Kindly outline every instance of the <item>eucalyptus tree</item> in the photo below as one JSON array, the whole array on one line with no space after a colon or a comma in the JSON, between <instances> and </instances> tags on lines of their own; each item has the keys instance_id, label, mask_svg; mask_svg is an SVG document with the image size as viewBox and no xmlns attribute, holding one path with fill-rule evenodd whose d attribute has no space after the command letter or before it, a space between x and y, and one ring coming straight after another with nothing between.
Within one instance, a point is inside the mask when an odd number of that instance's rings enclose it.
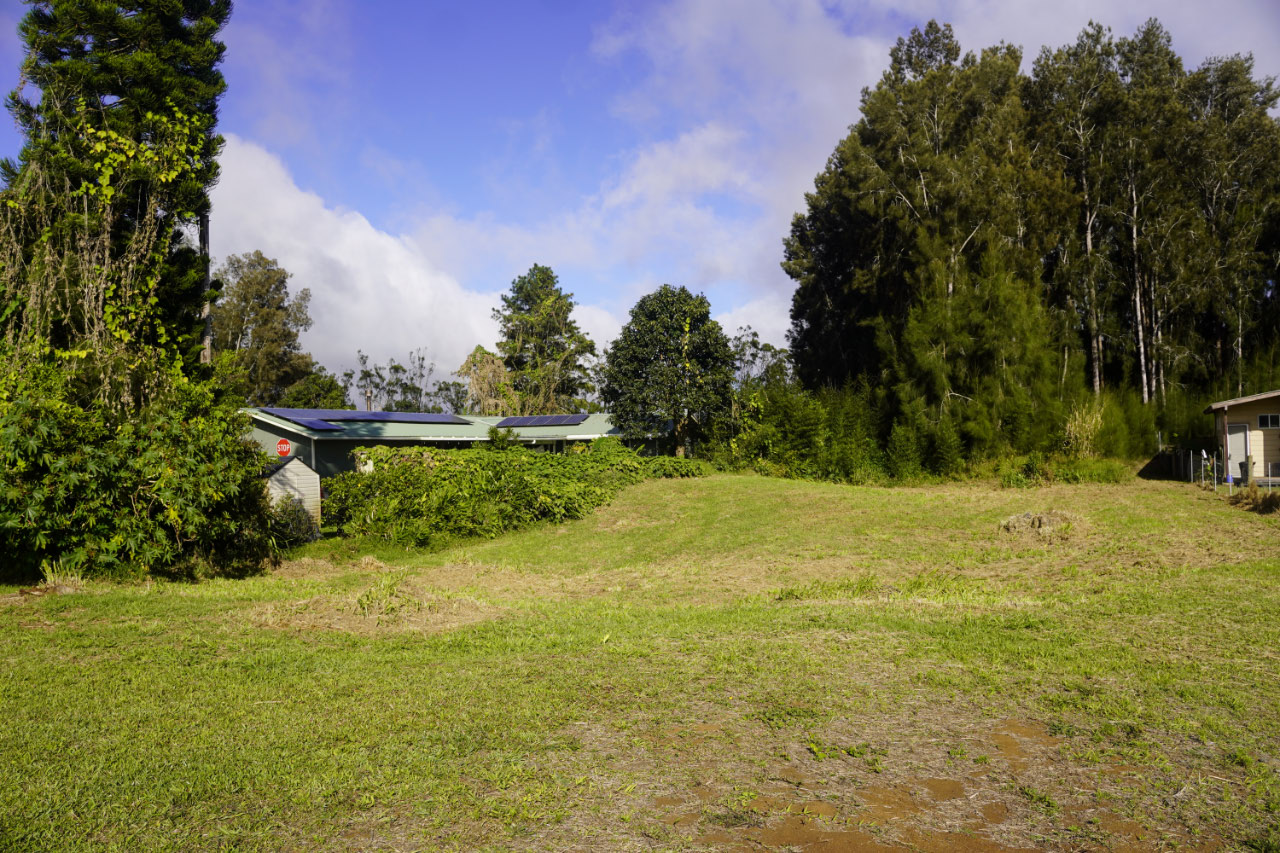
<instances>
[{"instance_id":1,"label":"eucalyptus tree","mask_svg":"<svg viewBox=\"0 0 1280 853\"><path fill-rule=\"evenodd\" d=\"M1201 272L1212 292L1210 335L1219 349L1215 360L1218 376L1225 379L1234 373L1236 393L1243 393L1246 356L1245 345L1253 325L1259 321L1264 304L1274 307L1275 257L1268 258L1265 239L1280 202L1280 123L1268 113L1280 102L1280 95L1270 79L1255 79L1251 55L1209 59L1189 76L1183 91L1191 115L1190 129L1185 141L1194 158L1186 175L1192 186L1208 253Z\"/></svg>"},{"instance_id":2,"label":"eucalyptus tree","mask_svg":"<svg viewBox=\"0 0 1280 853\"><path fill-rule=\"evenodd\" d=\"M794 220L783 267L799 284L793 301L791 343L798 372L807 383L837 385L860 376L879 386L882 402L896 418L911 421L913 429L950 434L958 427L971 447L985 448L1026 429L1029 414L1053 409L1052 328L1042 300L1041 263L1053 226L1047 207L1066 197L1061 179L1038 160L1027 140L1018 49L1004 45L962 57L949 27L931 22L893 47L890 67L876 87L864 93L861 119L839 146L807 197L807 212Z\"/></svg>"},{"instance_id":3,"label":"eucalyptus tree","mask_svg":"<svg viewBox=\"0 0 1280 853\"><path fill-rule=\"evenodd\" d=\"M1045 47L1035 61L1027 99L1033 130L1039 142L1055 152L1073 192L1078 228L1063 228L1057 251L1057 271L1067 279L1067 306L1081 318L1085 333L1089 381L1095 395L1104 388L1104 334L1111 295L1108 286L1114 277L1105 243L1110 235L1104 218L1114 190L1117 143L1112 128L1123 97L1116 47L1109 29L1091 21L1073 44L1054 50Z\"/></svg>"}]
</instances>

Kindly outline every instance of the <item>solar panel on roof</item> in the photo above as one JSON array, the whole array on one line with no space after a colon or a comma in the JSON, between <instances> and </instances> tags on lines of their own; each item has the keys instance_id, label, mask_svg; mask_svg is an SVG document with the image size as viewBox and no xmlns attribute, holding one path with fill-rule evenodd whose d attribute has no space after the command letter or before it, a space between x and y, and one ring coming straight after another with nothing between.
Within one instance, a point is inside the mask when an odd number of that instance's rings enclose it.
<instances>
[{"instance_id":1,"label":"solar panel on roof","mask_svg":"<svg viewBox=\"0 0 1280 853\"><path fill-rule=\"evenodd\" d=\"M324 420L298 417L300 418L289 418L291 422L315 431L342 431L343 427L336 425Z\"/></svg>"},{"instance_id":2,"label":"solar panel on roof","mask_svg":"<svg viewBox=\"0 0 1280 853\"><path fill-rule=\"evenodd\" d=\"M469 425L471 422L452 414L434 413L343 410L319 409L297 409L263 407L261 411L299 424L299 419L317 420L329 422L358 422L444 424Z\"/></svg>"},{"instance_id":3,"label":"solar panel on roof","mask_svg":"<svg viewBox=\"0 0 1280 853\"><path fill-rule=\"evenodd\" d=\"M577 425L584 422L587 418L587 414L570 414L572 415L530 416L520 416L508 417L496 424L500 428L563 426Z\"/></svg>"}]
</instances>

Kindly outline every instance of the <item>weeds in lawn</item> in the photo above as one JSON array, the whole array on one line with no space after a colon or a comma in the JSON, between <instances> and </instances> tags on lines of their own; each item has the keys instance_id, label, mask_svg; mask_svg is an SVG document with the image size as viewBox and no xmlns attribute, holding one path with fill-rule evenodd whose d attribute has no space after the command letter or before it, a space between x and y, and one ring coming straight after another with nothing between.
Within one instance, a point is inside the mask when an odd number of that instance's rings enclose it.
<instances>
[{"instance_id":1,"label":"weeds in lawn","mask_svg":"<svg viewBox=\"0 0 1280 853\"><path fill-rule=\"evenodd\" d=\"M60 560L52 560L46 562L42 567L42 573L43 577L40 585L43 590L58 593L75 592L83 589L83 578L80 572L64 568Z\"/></svg>"},{"instance_id":2,"label":"weeds in lawn","mask_svg":"<svg viewBox=\"0 0 1280 853\"><path fill-rule=\"evenodd\" d=\"M1020 785L1017 789L1018 794L1028 801L1032 806L1047 815L1054 815L1058 810L1059 806L1050 795L1028 785Z\"/></svg>"},{"instance_id":3,"label":"weeds in lawn","mask_svg":"<svg viewBox=\"0 0 1280 853\"><path fill-rule=\"evenodd\" d=\"M378 618L391 617L403 612L415 612L422 609L423 602L402 589L409 572L403 571L382 572L373 584L356 598L355 605L362 616Z\"/></svg>"}]
</instances>

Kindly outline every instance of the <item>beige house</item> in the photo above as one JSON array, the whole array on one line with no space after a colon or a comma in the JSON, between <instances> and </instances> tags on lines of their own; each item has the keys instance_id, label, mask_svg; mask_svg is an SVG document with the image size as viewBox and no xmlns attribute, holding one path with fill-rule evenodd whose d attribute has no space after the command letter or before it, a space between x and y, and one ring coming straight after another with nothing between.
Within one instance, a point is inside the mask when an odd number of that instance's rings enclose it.
<instances>
[{"instance_id":1,"label":"beige house","mask_svg":"<svg viewBox=\"0 0 1280 853\"><path fill-rule=\"evenodd\" d=\"M1215 433L1226 460L1226 475L1236 482L1245 483L1262 479L1280 481L1280 389L1263 393L1214 403L1204 411L1215 415ZM1252 468L1247 465L1251 460Z\"/></svg>"}]
</instances>

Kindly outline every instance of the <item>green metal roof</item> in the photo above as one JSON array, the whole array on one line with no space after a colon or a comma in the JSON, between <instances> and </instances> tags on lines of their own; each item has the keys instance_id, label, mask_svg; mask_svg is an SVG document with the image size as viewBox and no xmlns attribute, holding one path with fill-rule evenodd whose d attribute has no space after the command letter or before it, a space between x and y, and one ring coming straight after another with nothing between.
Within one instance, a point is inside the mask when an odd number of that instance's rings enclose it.
<instances>
[{"instance_id":1,"label":"green metal roof","mask_svg":"<svg viewBox=\"0 0 1280 853\"><path fill-rule=\"evenodd\" d=\"M336 440L350 441L355 440L387 441L458 442L488 441L488 429L502 420L504 416L459 416L470 422L465 424L410 423L387 421L362 421L346 420L334 423L340 430L315 430L256 408L245 409L253 420L320 442ZM615 428L608 414L590 414L583 423L570 426L527 427L512 429L524 441L553 440L589 440L608 435L621 436L621 431Z\"/></svg>"}]
</instances>

